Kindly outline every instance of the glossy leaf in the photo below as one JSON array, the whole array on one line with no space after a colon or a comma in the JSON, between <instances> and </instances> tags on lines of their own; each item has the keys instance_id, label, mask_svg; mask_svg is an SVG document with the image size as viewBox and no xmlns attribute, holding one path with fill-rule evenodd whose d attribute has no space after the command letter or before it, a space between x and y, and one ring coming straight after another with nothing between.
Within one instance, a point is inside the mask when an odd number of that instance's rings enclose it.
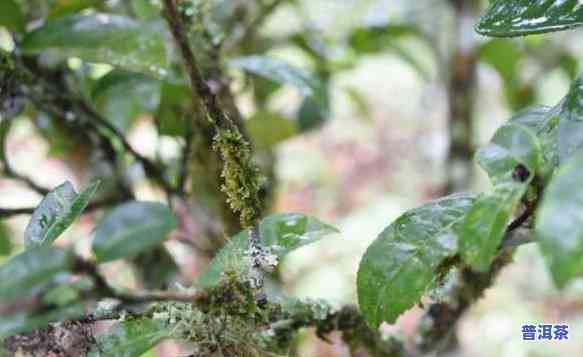
<instances>
[{"instance_id":1,"label":"glossy leaf","mask_svg":"<svg viewBox=\"0 0 583 357\"><path fill-rule=\"evenodd\" d=\"M10 30L20 32L24 31L25 23L25 19L21 9L19 5L15 0L2 0L0 3L0 26L5 27Z\"/></svg>"},{"instance_id":2,"label":"glossy leaf","mask_svg":"<svg viewBox=\"0 0 583 357\"><path fill-rule=\"evenodd\" d=\"M558 287L564 287L568 281L583 273L583 190L580 185L583 180L583 151L579 151L559 168L546 188L544 196L537 213L536 222L536 233L541 249L552 274L553 279Z\"/></svg>"},{"instance_id":3,"label":"glossy leaf","mask_svg":"<svg viewBox=\"0 0 583 357\"><path fill-rule=\"evenodd\" d=\"M72 257L69 252L50 246L44 246L28 250L13 257L10 260L0 267L0 300L7 299L13 299L22 296L30 295L34 289L48 281L58 273L66 271L71 267L72 261Z\"/></svg>"},{"instance_id":4,"label":"glossy leaf","mask_svg":"<svg viewBox=\"0 0 583 357\"><path fill-rule=\"evenodd\" d=\"M542 153L542 161L539 168L538 173L545 181L549 179L552 173L559 164L559 160L557 138L557 125L559 121L559 117L558 113L560 109L559 107L551 108L542 106L540 107L533 107L520 112L510 119L511 122L520 124L529 128L537 137L541 147Z\"/></svg>"},{"instance_id":5,"label":"glossy leaf","mask_svg":"<svg viewBox=\"0 0 583 357\"><path fill-rule=\"evenodd\" d=\"M99 186L99 181L92 183L81 193L76 193L72 184L67 181L47 194L33 213L30 221L24 233L25 242L27 249L38 246L50 244L60 236L81 214L86 207Z\"/></svg>"},{"instance_id":6,"label":"glossy leaf","mask_svg":"<svg viewBox=\"0 0 583 357\"><path fill-rule=\"evenodd\" d=\"M479 150L477 154L477 160L480 165L488 174L495 185L501 182L511 180L514 170L518 165L522 165L529 170L530 175L536 173L542 161L542 153L539 141L534 133L528 127L512 121L497 130L492 140L491 144Z\"/></svg>"},{"instance_id":7,"label":"glossy leaf","mask_svg":"<svg viewBox=\"0 0 583 357\"><path fill-rule=\"evenodd\" d=\"M496 0L489 8L476 27L476 30L483 35L504 37L534 34L556 31L560 31L583 25L583 8L578 0Z\"/></svg>"},{"instance_id":8,"label":"glossy leaf","mask_svg":"<svg viewBox=\"0 0 583 357\"><path fill-rule=\"evenodd\" d=\"M399 315L417 303L436 276L436 270L445 259L455 254L457 250L455 229L462 221L474 201L471 195L456 194L426 204L418 208L406 212L385 229L369 247L360 262L357 279L357 287L359 306L369 324L375 328L383 321L393 323Z\"/></svg>"},{"instance_id":9,"label":"glossy leaf","mask_svg":"<svg viewBox=\"0 0 583 357\"><path fill-rule=\"evenodd\" d=\"M154 112L157 109L160 102L160 82L141 74L128 72L121 70L113 70L99 80L96 84L92 94L98 110L108 120L121 132L126 133L133 123L133 120L141 114Z\"/></svg>"},{"instance_id":10,"label":"glossy leaf","mask_svg":"<svg viewBox=\"0 0 583 357\"><path fill-rule=\"evenodd\" d=\"M294 136L297 132L297 126L295 122L277 113L269 112L258 112L245 122L246 128L253 140L253 141L257 148L263 149L272 147L289 138Z\"/></svg>"},{"instance_id":11,"label":"glossy leaf","mask_svg":"<svg viewBox=\"0 0 583 357\"><path fill-rule=\"evenodd\" d=\"M295 213L277 213L267 217L260 222L258 232L260 244L271 253L280 258L303 246L317 241L327 235L338 232L336 228L322 222L315 218ZM214 286L220 282L221 273L228 270L243 273L249 269L248 261L246 255L249 248L247 231L243 231L232 238L217 254L197 281L198 285L204 287Z\"/></svg>"},{"instance_id":12,"label":"glossy leaf","mask_svg":"<svg viewBox=\"0 0 583 357\"><path fill-rule=\"evenodd\" d=\"M60 57L78 57L89 62L106 63L132 71L145 73L160 78L166 76L166 50L163 30L156 25L143 23L123 16L100 13L72 15L52 20L25 36L22 43L22 50L26 53L50 53Z\"/></svg>"},{"instance_id":13,"label":"glossy leaf","mask_svg":"<svg viewBox=\"0 0 583 357\"><path fill-rule=\"evenodd\" d=\"M171 329L166 324L159 320L145 319L137 319L119 322L105 332L97 336L96 346L92 349L88 355L90 357L137 357L141 356L155 346L164 339L170 337Z\"/></svg>"},{"instance_id":14,"label":"glossy leaf","mask_svg":"<svg viewBox=\"0 0 583 357\"><path fill-rule=\"evenodd\" d=\"M138 254L149 250L163 242L176 225L176 219L170 209L165 205L154 202L131 202L119 206L112 210L95 228L92 249L99 263L124 258L134 257Z\"/></svg>"},{"instance_id":15,"label":"glossy leaf","mask_svg":"<svg viewBox=\"0 0 583 357\"><path fill-rule=\"evenodd\" d=\"M475 270L484 272L488 270L493 259L496 255L500 245L505 235L506 229L512 218L515 210L526 192L529 180L523 183L515 181L497 185L493 193L484 195L478 198L469 210L462 223L457 231L458 235L459 250L463 260Z\"/></svg>"},{"instance_id":16,"label":"glossy leaf","mask_svg":"<svg viewBox=\"0 0 583 357\"><path fill-rule=\"evenodd\" d=\"M16 334L28 332L46 326L52 322L60 321L77 318L83 315L85 311L82 305L74 304L66 307L63 307L46 312L33 313L27 312L21 312L9 315L3 315L0 321L0 339L2 339Z\"/></svg>"},{"instance_id":17,"label":"glossy leaf","mask_svg":"<svg viewBox=\"0 0 583 357\"><path fill-rule=\"evenodd\" d=\"M303 96L310 97L322 108L327 108L328 104L325 98L324 87L320 80L308 72L298 67L294 66L283 60L271 57L257 55L237 58L228 62L230 66L237 68L282 84L288 84L296 87Z\"/></svg>"},{"instance_id":18,"label":"glossy leaf","mask_svg":"<svg viewBox=\"0 0 583 357\"><path fill-rule=\"evenodd\" d=\"M565 161L576 151L583 146L583 75L582 75L574 81L568 94L560 105L561 109L559 115L560 117L557 130L558 154L561 163Z\"/></svg>"}]
</instances>

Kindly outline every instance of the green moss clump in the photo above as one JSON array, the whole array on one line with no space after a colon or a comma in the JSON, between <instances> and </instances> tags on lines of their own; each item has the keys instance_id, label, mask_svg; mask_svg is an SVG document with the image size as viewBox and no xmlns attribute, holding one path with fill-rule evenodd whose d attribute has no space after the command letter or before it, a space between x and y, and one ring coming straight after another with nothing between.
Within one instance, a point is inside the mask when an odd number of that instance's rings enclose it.
<instances>
[{"instance_id":1,"label":"green moss clump","mask_svg":"<svg viewBox=\"0 0 583 357\"><path fill-rule=\"evenodd\" d=\"M242 227L244 228L252 226L261 213L261 203L259 198L260 182L260 175L256 166L251 163L251 150L250 145L237 129L220 129L214 137L213 145L213 149L220 154L223 160L223 165L221 176L225 182L222 186L222 190L227 196L227 201L233 211L239 213Z\"/></svg>"}]
</instances>

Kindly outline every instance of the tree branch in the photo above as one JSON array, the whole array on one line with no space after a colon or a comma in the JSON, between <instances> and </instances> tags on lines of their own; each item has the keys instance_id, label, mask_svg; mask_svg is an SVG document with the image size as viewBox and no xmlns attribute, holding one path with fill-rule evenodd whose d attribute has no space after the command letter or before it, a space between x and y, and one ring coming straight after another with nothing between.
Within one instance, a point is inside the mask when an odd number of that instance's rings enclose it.
<instances>
[{"instance_id":1,"label":"tree branch","mask_svg":"<svg viewBox=\"0 0 583 357\"><path fill-rule=\"evenodd\" d=\"M103 199L103 200L93 202L88 205L83 212L83 214L89 213L97 210L109 207L128 201L132 197L122 195L121 196ZM37 207L24 207L22 208L0 208L0 218L8 218L13 216L24 215L31 215Z\"/></svg>"}]
</instances>

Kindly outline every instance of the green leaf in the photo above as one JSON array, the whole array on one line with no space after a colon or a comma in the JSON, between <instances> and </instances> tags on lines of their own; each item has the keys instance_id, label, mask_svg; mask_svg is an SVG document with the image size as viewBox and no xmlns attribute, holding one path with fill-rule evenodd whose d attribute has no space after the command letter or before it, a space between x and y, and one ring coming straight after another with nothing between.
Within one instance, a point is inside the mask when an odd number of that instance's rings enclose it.
<instances>
[{"instance_id":1,"label":"green leaf","mask_svg":"<svg viewBox=\"0 0 583 357\"><path fill-rule=\"evenodd\" d=\"M12 246L11 233L9 229L5 223L0 221L0 257L2 256L6 256L10 255L11 252L13 247Z\"/></svg>"},{"instance_id":2,"label":"green leaf","mask_svg":"<svg viewBox=\"0 0 583 357\"><path fill-rule=\"evenodd\" d=\"M583 181L583 151L578 151L564 164L559 168L546 188L544 196L537 213L535 231L543 254L549 267L556 285L561 288L565 286L568 281L583 273L583 191L580 186Z\"/></svg>"},{"instance_id":3,"label":"green leaf","mask_svg":"<svg viewBox=\"0 0 583 357\"><path fill-rule=\"evenodd\" d=\"M516 208L525 194L530 180L523 182L509 182L497 185L493 193L480 196L471 207L457 231L458 236L459 250L463 260L475 270L484 272L488 270L493 259L495 257Z\"/></svg>"},{"instance_id":4,"label":"green leaf","mask_svg":"<svg viewBox=\"0 0 583 357\"><path fill-rule=\"evenodd\" d=\"M490 65L498 72L506 84L512 83L515 79L517 74L519 73L518 68L519 63L522 57L522 52L513 40L505 39L492 39L480 45L478 52L481 60Z\"/></svg>"},{"instance_id":5,"label":"green leaf","mask_svg":"<svg viewBox=\"0 0 583 357\"><path fill-rule=\"evenodd\" d=\"M96 84L92 94L98 110L108 120L121 132L126 133L133 123L133 120L141 114L154 112L157 109L160 102L160 82L139 73L133 73L122 70L113 70L99 80Z\"/></svg>"},{"instance_id":6,"label":"green leaf","mask_svg":"<svg viewBox=\"0 0 583 357\"><path fill-rule=\"evenodd\" d=\"M514 121L510 121L497 130L492 140L491 144L479 150L477 154L477 160L479 164L488 174L495 185L501 182L506 182L512 179L513 172L518 165L522 165L529 170L531 176L536 173L542 161L542 153L539 141L534 133L526 126Z\"/></svg>"},{"instance_id":7,"label":"green leaf","mask_svg":"<svg viewBox=\"0 0 583 357\"><path fill-rule=\"evenodd\" d=\"M48 22L43 26L26 35L23 40L22 47L23 52L32 54L43 53L50 53L58 57L78 57L85 61L111 64L132 71L142 72L158 78L165 77L167 71L166 48L163 29L158 25L150 23L143 23L123 16L101 13L92 13L88 14L77 14L55 19Z\"/></svg>"},{"instance_id":8,"label":"green leaf","mask_svg":"<svg viewBox=\"0 0 583 357\"><path fill-rule=\"evenodd\" d=\"M24 233L25 238L25 242L27 249L38 246L51 244L55 240L70 226L86 207L99 186L99 181L94 182L82 192L78 194L75 191L72 184L67 181L47 194L33 213L30 221Z\"/></svg>"},{"instance_id":9,"label":"green leaf","mask_svg":"<svg viewBox=\"0 0 583 357\"><path fill-rule=\"evenodd\" d=\"M28 250L13 257L10 260L0 267L0 300L7 299L12 299L32 294L33 290L47 282L58 273L66 271L71 267L72 261L72 257L69 252L50 246L44 246Z\"/></svg>"},{"instance_id":10,"label":"green leaf","mask_svg":"<svg viewBox=\"0 0 583 357\"><path fill-rule=\"evenodd\" d=\"M557 130L557 138L559 159L561 163L565 162L573 153L583 146L583 75L580 75L573 83L569 92L560 105L561 109L559 115L560 117Z\"/></svg>"},{"instance_id":11,"label":"green leaf","mask_svg":"<svg viewBox=\"0 0 583 357\"><path fill-rule=\"evenodd\" d=\"M228 64L235 68L243 70L279 83L292 85L297 88L303 96L310 97L322 108L327 110L328 106L325 91L325 87L321 81L316 77L303 69L294 66L283 60L271 57L255 55L255 56L240 57L229 61Z\"/></svg>"},{"instance_id":12,"label":"green leaf","mask_svg":"<svg viewBox=\"0 0 583 357\"><path fill-rule=\"evenodd\" d=\"M13 0L2 0L0 3L0 26L5 27L10 30L19 32L23 32L25 28L25 19L21 9L19 5Z\"/></svg>"},{"instance_id":13,"label":"green leaf","mask_svg":"<svg viewBox=\"0 0 583 357\"><path fill-rule=\"evenodd\" d=\"M327 235L338 232L336 228L322 222L315 218L296 213L277 213L267 217L260 222L258 232L260 244L271 253L280 258L303 246L317 241ZM212 287L220 282L222 272L231 271L239 272L243 274L249 269L248 259L246 259L248 248L248 231L242 231L231 239L217 254L197 281L197 285L204 287Z\"/></svg>"},{"instance_id":14,"label":"green leaf","mask_svg":"<svg viewBox=\"0 0 583 357\"><path fill-rule=\"evenodd\" d=\"M436 276L436 271L445 259L455 254L457 246L455 230L456 225L460 224L475 200L472 196L464 194L455 194L429 203L405 213L384 230L368 248L360 263L357 278L357 289L360 308L369 324L375 328L383 321L391 323L402 313L417 303Z\"/></svg>"},{"instance_id":15,"label":"green leaf","mask_svg":"<svg viewBox=\"0 0 583 357\"><path fill-rule=\"evenodd\" d=\"M100 0L55 0L57 1L52 1L49 10L49 17L54 18L59 17L86 9L98 5L103 2Z\"/></svg>"},{"instance_id":16,"label":"green leaf","mask_svg":"<svg viewBox=\"0 0 583 357\"><path fill-rule=\"evenodd\" d=\"M132 257L149 250L163 242L176 225L176 219L170 209L165 205L154 202L131 202L119 206L112 210L95 229L92 248L98 262L105 262L118 259Z\"/></svg>"},{"instance_id":17,"label":"green leaf","mask_svg":"<svg viewBox=\"0 0 583 357\"><path fill-rule=\"evenodd\" d=\"M300 132L306 132L321 127L325 123L329 116L327 112L322 109L312 98L309 97L304 99L298 111L297 116L297 124Z\"/></svg>"},{"instance_id":18,"label":"green leaf","mask_svg":"<svg viewBox=\"0 0 583 357\"><path fill-rule=\"evenodd\" d=\"M160 134L171 136L183 136L187 133L189 116L186 114L193 111L188 107L192 105L192 92L188 86L171 84L167 82L162 82L160 104L156 116Z\"/></svg>"},{"instance_id":19,"label":"green leaf","mask_svg":"<svg viewBox=\"0 0 583 357\"><path fill-rule=\"evenodd\" d=\"M418 57L404 46L400 41L415 38L425 41L425 37L414 25L406 24L386 24L388 25L355 28L349 36L348 41L350 47L359 54L377 54L386 51L393 53L402 60L413 68L423 79L427 80L431 77L425 65L419 61Z\"/></svg>"},{"instance_id":20,"label":"green leaf","mask_svg":"<svg viewBox=\"0 0 583 357\"><path fill-rule=\"evenodd\" d=\"M518 36L566 30L583 24L583 8L578 0L498 0L493 3L479 22L475 29L480 33L488 36L503 37Z\"/></svg>"},{"instance_id":21,"label":"green leaf","mask_svg":"<svg viewBox=\"0 0 583 357\"><path fill-rule=\"evenodd\" d=\"M539 168L538 173L544 181L548 180L555 169L559 164L559 160L557 138L557 125L559 121L559 115L560 107L551 108L542 106L540 107L534 107L523 110L510 119L510 122L520 124L529 128L536 136L540 144L542 152L542 161Z\"/></svg>"},{"instance_id":22,"label":"green leaf","mask_svg":"<svg viewBox=\"0 0 583 357\"><path fill-rule=\"evenodd\" d=\"M96 346L92 349L88 355L90 357L105 357L109 356L116 357L139 357L154 347L164 339L170 337L171 329L166 324L159 320L147 319L136 319L124 321L117 323L107 331L97 336Z\"/></svg>"},{"instance_id":23,"label":"green leaf","mask_svg":"<svg viewBox=\"0 0 583 357\"><path fill-rule=\"evenodd\" d=\"M277 113L271 112L261 111L256 113L249 119L245 123L246 128L253 140L253 141L257 148L264 149L272 147L289 138L294 136L298 130L295 122Z\"/></svg>"},{"instance_id":24,"label":"green leaf","mask_svg":"<svg viewBox=\"0 0 583 357\"><path fill-rule=\"evenodd\" d=\"M51 322L62 321L64 320L78 318L84 314L84 309L82 305L75 304L46 312L33 313L27 312L21 312L10 315L3 315L0 321L0 339L2 339L16 334L28 332L46 326Z\"/></svg>"}]
</instances>

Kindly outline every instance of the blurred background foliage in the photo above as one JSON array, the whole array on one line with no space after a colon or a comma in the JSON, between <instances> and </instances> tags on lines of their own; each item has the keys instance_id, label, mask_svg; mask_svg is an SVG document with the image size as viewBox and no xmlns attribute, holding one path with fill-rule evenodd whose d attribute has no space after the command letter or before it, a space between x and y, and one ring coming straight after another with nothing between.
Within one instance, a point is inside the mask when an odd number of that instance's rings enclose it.
<instances>
[{"instance_id":1,"label":"blurred background foliage","mask_svg":"<svg viewBox=\"0 0 583 357\"><path fill-rule=\"evenodd\" d=\"M231 116L239 119L255 146L255 158L269 181L263 190L271 212L302 212L334 223L341 231L340 237L327 239L289 255L280 270L281 285L291 295L329 299L338 303L355 302L355 273L362 253L383 227L407 209L452 191L478 191L486 186L485 175L477 169L472 159L475 148L487 142L497 127L513 113L531 105L553 105L565 94L583 56L581 30L517 39L488 39L473 32L474 21L487 2L475 0L297 0L245 1L195 0L182 2L191 21L191 41L213 86ZM33 80L57 91L74 90L119 132L140 155L164 166L164 174L172 184L183 182L189 198L172 202L179 221L179 232L164 245L166 249L138 257L133 263L115 262L106 264L103 269L116 285L127 287L152 286L192 281L222 242L223 232L236 233L237 225L222 206L223 196L217 193L217 165L200 142L205 140L205 127L193 127L190 117L200 115L200 109L193 105L187 83L179 75L180 60L175 52L155 47L169 40L155 0L100 1L96 0L3 0L0 4L0 43L3 50L42 55L30 57L30 68L38 69ZM33 207L42 196L22 176L41 187L53 187L69 179L79 188L96 178L102 179L101 199L133 197L142 200L166 200L165 192L149 180L145 168L129 156L110 160L125 149L112 133L110 152L95 153L105 145L86 133L76 119L77 109L53 114L8 89L10 78L3 78L0 136L3 173L0 182L0 207L7 208ZM581 355L583 351L583 284L574 284L561 296L553 287L536 248L528 246L520 248L516 260L458 326L459 345L453 356L536 356ZM572 332L568 342L521 342L520 330L523 322L569 322ZM73 13L112 13L122 17L112 20L111 30L91 31L91 43L66 30ZM0 220L0 261L22 250L21 238L29 216L21 215ZM344 356L348 353L340 343L325 344L307 330L297 342L300 356ZM88 254L87 237L101 212L87 215L67 233L63 243L74 243L80 253ZM387 330L410 336L421 310L413 309ZM176 355L177 346L167 342L149 354ZM114 44L116 26L138 29ZM128 58L116 57L118 68L100 62L117 52L128 54ZM140 65L134 63L136 52L144 56ZM187 160L188 175L182 171ZM147 42L159 35L160 41Z\"/></svg>"}]
</instances>

